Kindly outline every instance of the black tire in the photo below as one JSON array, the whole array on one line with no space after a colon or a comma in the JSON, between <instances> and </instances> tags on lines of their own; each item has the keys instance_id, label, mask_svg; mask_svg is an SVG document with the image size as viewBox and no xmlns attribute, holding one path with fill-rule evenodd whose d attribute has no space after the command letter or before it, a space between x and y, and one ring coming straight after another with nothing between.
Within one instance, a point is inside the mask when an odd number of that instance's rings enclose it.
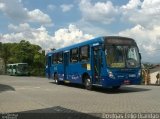
<instances>
[{"instance_id":1,"label":"black tire","mask_svg":"<svg viewBox=\"0 0 160 119\"><path fill-rule=\"evenodd\" d=\"M58 75L56 73L54 76L55 84L59 85L60 83L58 77Z\"/></svg>"},{"instance_id":2,"label":"black tire","mask_svg":"<svg viewBox=\"0 0 160 119\"><path fill-rule=\"evenodd\" d=\"M88 75L85 79L85 88L88 90L92 90L92 85L91 80Z\"/></svg>"},{"instance_id":3,"label":"black tire","mask_svg":"<svg viewBox=\"0 0 160 119\"><path fill-rule=\"evenodd\" d=\"M112 89L114 90L118 90L121 86L113 86Z\"/></svg>"}]
</instances>

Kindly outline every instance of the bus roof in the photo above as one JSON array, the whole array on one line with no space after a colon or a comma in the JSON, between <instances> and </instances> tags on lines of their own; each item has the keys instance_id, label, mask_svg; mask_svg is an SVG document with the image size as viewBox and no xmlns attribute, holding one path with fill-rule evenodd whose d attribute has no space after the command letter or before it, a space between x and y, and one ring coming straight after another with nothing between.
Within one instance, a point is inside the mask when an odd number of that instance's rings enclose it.
<instances>
[{"instance_id":1,"label":"bus roof","mask_svg":"<svg viewBox=\"0 0 160 119\"><path fill-rule=\"evenodd\" d=\"M119 36L101 36L99 37L93 38L82 42L78 43L68 46L67 46L63 48L58 49L53 51L48 52L47 55L52 54L58 52L65 51L69 50L73 48L84 46L88 44L90 44L97 43L97 42L101 43L105 40L103 39L107 39L112 38L114 41L114 37L116 39L122 38L123 39L129 39L133 41L135 41L131 38Z\"/></svg>"},{"instance_id":2,"label":"bus roof","mask_svg":"<svg viewBox=\"0 0 160 119\"><path fill-rule=\"evenodd\" d=\"M14 65L25 64L29 64L27 63L14 63L12 64L6 64L9 65Z\"/></svg>"},{"instance_id":3,"label":"bus roof","mask_svg":"<svg viewBox=\"0 0 160 119\"><path fill-rule=\"evenodd\" d=\"M96 42L98 42L102 41L102 37L99 37L95 38L88 40L78 43L70 45L71 46L66 46L66 47L55 50L48 53L48 54L52 53L51 54L56 52L65 51L69 50L73 48L82 46Z\"/></svg>"}]
</instances>

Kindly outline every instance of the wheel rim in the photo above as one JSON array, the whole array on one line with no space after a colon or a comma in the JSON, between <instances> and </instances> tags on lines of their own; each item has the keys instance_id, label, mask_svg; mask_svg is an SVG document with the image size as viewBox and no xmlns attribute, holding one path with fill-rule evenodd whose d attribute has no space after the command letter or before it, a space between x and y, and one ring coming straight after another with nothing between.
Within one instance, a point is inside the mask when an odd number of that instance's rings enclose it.
<instances>
[{"instance_id":1,"label":"wheel rim","mask_svg":"<svg viewBox=\"0 0 160 119\"><path fill-rule=\"evenodd\" d=\"M86 89L91 90L92 86L91 84L91 80L92 79L88 78L86 80L85 86L86 84Z\"/></svg>"},{"instance_id":2,"label":"wheel rim","mask_svg":"<svg viewBox=\"0 0 160 119\"><path fill-rule=\"evenodd\" d=\"M57 83L57 79L55 79L55 83Z\"/></svg>"},{"instance_id":3,"label":"wheel rim","mask_svg":"<svg viewBox=\"0 0 160 119\"><path fill-rule=\"evenodd\" d=\"M89 78L88 77L86 84L86 86L90 86L91 82Z\"/></svg>"},{"instance_id":4,"label":"wheel rim","mask_svg":"<svg viewBox=\"0 0 160 119\"><path fill-rule=\"evenodd\" d=\"M58 83L58 79L56 74L54 78L55 79L55 83Z\"/></svg>"}]
</instances>

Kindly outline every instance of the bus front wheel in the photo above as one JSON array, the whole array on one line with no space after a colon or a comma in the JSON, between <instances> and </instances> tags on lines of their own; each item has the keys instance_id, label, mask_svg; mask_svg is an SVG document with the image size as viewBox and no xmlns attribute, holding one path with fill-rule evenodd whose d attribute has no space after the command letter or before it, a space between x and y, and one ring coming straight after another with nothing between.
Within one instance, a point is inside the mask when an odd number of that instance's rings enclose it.
<instances>
[{"instance_id":1,"label":"bus front wheel","mask_svg":"<svg viewBox=\"0 0 160 119\"><path fill-rule=\"evenodd\" d=\"M58 77L58 75L56 73L54 76L55 83L58 84L60 83Z\"/></svg>"},{"instance_id":2,"label":"bus front wheel","mask_svg":"<svg viewBox=\"0 0 160 119\"><path fill-rule=\"evenodd\" d=\"M85 82L85 87L87 90L91 90L92 88L91 79L88 77L86 77Z\"/></svg>"}]
</instances>

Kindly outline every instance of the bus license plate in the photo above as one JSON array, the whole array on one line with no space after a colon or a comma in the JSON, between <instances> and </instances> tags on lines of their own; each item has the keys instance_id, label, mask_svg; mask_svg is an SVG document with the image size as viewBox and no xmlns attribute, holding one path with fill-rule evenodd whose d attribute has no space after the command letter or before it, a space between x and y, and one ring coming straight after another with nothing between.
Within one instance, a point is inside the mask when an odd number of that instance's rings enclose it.
<instances>
[{"instance_id":1,"label":"bus license plate","mask_svg":"<svg viewBox=\"0 0 160 119\"><path fill-rule=\"evenodd\" d=\"M124 80L124 84L129 85L130 84L130 80Z\"/></svg>"}]
</instances>

